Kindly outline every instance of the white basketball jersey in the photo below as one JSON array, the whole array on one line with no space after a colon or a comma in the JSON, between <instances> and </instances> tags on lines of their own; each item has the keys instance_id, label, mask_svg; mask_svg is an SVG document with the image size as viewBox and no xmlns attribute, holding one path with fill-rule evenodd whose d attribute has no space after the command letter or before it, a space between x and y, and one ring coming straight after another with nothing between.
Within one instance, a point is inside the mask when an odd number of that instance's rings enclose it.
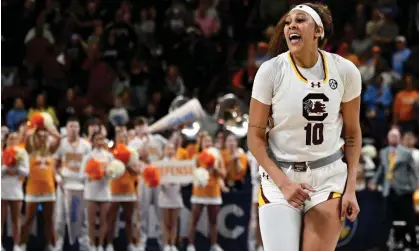
<instances>
[{"instance_id":1,"label":"white basketball jersey","mask_svg":"<svg viewBox=\"0 0 419 251\"><path fill-rule=\"evenodd\" d=\"M79 177L80 170L84 156L88 154L91 150L91 145L84 139L80 138L78 144L74 147L69 143L67 137L61 141L59 149L57 153L62 163L63 169L62 167L61 173L63 176L65 182L71 179L78 179Z\"/></svg>"},{"instance_id":2,"label":"white basketball jersey","mask_svg":"<svg viewBox=\"0 0 419 251\"><path fill-rule=\"evenodd\" d=\"M309 74L305 71L300 71L294 62L289 52L284 53L271 60L281 60L282 68L277 70L282 71L282 80L275 84L275 88L272 100L272 117L274 122L274 126L269 132L269 145L277 158L286 161L311 161L328 156L336 152L345 142L340 138L343 124L340 108L344 91L344 85L335 65L334 55L320 50L320 56L317 64L322 64L316 69L322 69L321 74ZM312 75L319 75L316 80Z\"/></svg>"}]
</instances>

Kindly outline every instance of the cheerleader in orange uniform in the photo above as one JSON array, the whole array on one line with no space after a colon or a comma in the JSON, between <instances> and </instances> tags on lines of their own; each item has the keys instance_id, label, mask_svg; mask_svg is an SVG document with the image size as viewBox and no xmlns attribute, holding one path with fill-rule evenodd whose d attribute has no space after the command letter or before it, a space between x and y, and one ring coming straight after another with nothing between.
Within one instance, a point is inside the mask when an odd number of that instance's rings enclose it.
<instances>
[{"instance_id":1,"label":"cheerleader in orange uniform","mask_svg":"<svg viewBox=\"0 0 419 251\"><path fill-rule=\"evenodd\" d=\"M127 147L128 139L127 130L124 128L118 128L115 132L115 142L116 144L113 150L114 157L124 163L127 168L125 172L121 177L111 180L110 187L111 187L112 199L111 205L109 211L109 226L107 239L108 243L106 251L114 251L112 243L114 238L115 230L115 225L119 211L120 206L123 208L124 214L126 236L128 245L128 251L134 251L135 247L133 239L133 215L137 198L136 184L140 170L140 163L137 155L130 152L131 150ZM131 160L132 156L131 155L135 156L135 160Z\"/></svg>"},{"instance_id":2,"label":"cheerleader in orange uniform","mask_svg":"<svg viewBox=\"0 0 419 251\"><path fill-rule=\"evenodd\" d=\"M13 232L14 250L19 250L20 238L20 215L22 204L24 197L22 183L21 179L29 174L29 157L26 151L22 148L19 150L22 155L20 160L16 161L16 155L13 163L5 163L10 161L5 160L2 162L1 183L1 222L2 234L4 231L3 227L7 218L8 207L10 207L12 226ZM7 147L5 151L11 150L15 153L17 151L12 149L18 147L19 140L17 132L8 133L6 145ZM6 155L8 153L2 152ZM7 156L3 156L4 159Z\"/></svg>"},{"instance_id":3,"label":"cheerleader in orange uniform","mask_svg":"<svg viewBox=\"0 0 419 251\"><path fill-rule=\"evenodd\" d=\"M25 221L22 228L22 250L26 250L26 244L28 240L29 234L39 203L43 203L44 228L49 250L55 250L56 237L54 220L56 192L55 185L55 173L56 163L54 155L60 144L60 135L54 126L51 129L35 128L29 130L25 145L26 149L29 154L29 173L26 185L26 194L25 198L26 204L26 214Z\"/></svg>"},{"instance_id":4,"label":"cheerleader in orange uniform","mask_svg":"<svg viewBox=\"0 0 419 251\"><path fill-rule=\"evenodd\" d=\"M94 132L91 139L92 145L92 151L83 158L81 169L81 175L85 180L84 198L87 202L88 206L88 227L90 247L90 251L103 251L103 246L106 235L107 229L109 202L111 201L110 180L105 174L105 168L114 158L112 154L105 149L105 136L100 132ZM95 243L96 217L96 213L99 208L100 213L99 236L97 246Z\"/></svg>"},{"instance_id":5,"label":"cheerleader in orange uniform","mask_svg":"<svg viewBox=\"0 0 419 251\"><path fill-rule=\"evenodd\" d=\"M176 158L179 160L188 160L193 159L198 152L200 146L196 144L197 140L189 140L180 132L174 132L169 140L173 143L176 150Z\"/></svg>"},{"instance_id":6,"label":"cheerleader in orange uniform","mask_svg":"<svg viewBox=\"0 0 419 251\"><path fill-rule=\"evenodd\" d=\"M176 247L176 241L178 225L179 210L183 207L183 202L181 194L181 188L180 184L162 184L159 193L158 203L159 207L163 210L163 229L164 247L163 251L179 251ZM164 151L164 156L163 160L167 160L176 159L176 152L174 144L170 143L166 144Z\"/></svg>"},{"instance_id":7,"label":"cheerleader in orange uniform","mask_svg":"<svg viewBox=\"0 0 419 251\"><path fill-rule=\"evenodd\" d=\"M197 223L200 217L203 207L206 206L208 211L208 217L210 228L211 251L222 251L221 247L217 243L217 215L219 210L219 206L222 204L221 191L219 180L219 178L224 178L226 173L221 158L220 154L216 154L214 164L210 167L206 167L204 163L199 163L199 156L210 149L216 151L218 150L212 147L213 144L211 136L206 135L201 138L201 146L202 152L197 155L197 166L203 166L209 169L210 178L207 185L203 187L201 187L194 185L191 199L192 209L192 219L190 224L189 239L189 244L186 251L195 251L194 243Z\"/></svg>"},{"instance_id":8,"label":"cheerleader in orange uniform","mask_svg":"<svg viewBox=\"0 0 419 251\"><path fill-rule=\"evenodd\" d=\"M236 182L242 181L245 174L247 170L247 160L246 155L242 149L238 147L238 143L236 138L233 134L229 134L226 138L225 144L225 148L222 153L223 160L226 168L227 176L226 181L227 179L227 184L229 188L233 188L236 184Z\"/></svg>"}]
</instances>

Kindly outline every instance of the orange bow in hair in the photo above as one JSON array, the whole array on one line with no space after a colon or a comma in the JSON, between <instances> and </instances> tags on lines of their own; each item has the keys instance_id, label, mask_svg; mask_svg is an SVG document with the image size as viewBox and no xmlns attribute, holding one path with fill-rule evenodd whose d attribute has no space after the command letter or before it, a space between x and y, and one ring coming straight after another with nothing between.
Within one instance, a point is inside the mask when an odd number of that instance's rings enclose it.
<instances>
[{"instance_id":1,"label":"orange bow in hair","mask_svg":"<svg viewBox=\"0 0 419 251\"><path fill-rule=\"evenodd\" d=\"M3 152L2 161L2 162L6 167L11 168L15 167L15 166L17 162L17 152L15 148L16 147L9 147Z\"/></svg>"},{"instance_id":2,"label":"orange bow in hair","mask_svg":"<svg viewBox=\"0 0 419 251\"><path fill-rule=\"evenodd\" d=\"M94 180L99 180L103 178L105 174L105 170L103 164L95 159L93 158L92 158L87 162L85 171L89 178L89 179Z\"/></svg>"},{"instance_id":3,"label":"orange bow in hair","mask_svg":"<svg viewBox=\"0 0 419 251\"><path fill-rule=\"evenodd\" d=\"M144 182L150 187L157 187L159 184L160 186L160 175L159 171L157 167L153 165L149 165L144 168L142 175L144 179Z\"/></svg>"}]
</instances>

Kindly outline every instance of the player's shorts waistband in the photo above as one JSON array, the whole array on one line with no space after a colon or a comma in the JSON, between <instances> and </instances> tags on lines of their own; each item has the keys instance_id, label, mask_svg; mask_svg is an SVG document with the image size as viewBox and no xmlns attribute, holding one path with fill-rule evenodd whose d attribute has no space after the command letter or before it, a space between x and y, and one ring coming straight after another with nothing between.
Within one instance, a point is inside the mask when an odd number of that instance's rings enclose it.
<instances>
[{"instance_id":1,"label":"player's shorts waistband","mask_svg":"<svg viewBox=\"0 0 419 251\"><path fill-rule=\"evenodd\" d=\"M315 169L331 164L336 161L340 159L344 156L343 151L340 149L333 154L329 156L312 161L302 162L289 162L277 159L273 152L272 151L268 145L267 150L267 152L269 156L275 164L279 167L287 168L291 167L294 171L299 172L304 172L308 170L306 169Z\"/></svg>"}]
</instances>

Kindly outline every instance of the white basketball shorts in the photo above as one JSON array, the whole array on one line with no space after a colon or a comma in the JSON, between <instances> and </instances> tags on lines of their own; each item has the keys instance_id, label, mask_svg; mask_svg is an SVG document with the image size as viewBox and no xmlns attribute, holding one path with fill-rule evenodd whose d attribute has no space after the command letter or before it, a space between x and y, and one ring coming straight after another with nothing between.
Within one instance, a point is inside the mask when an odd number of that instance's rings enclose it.
<instances>
[{"instance_id":1,"label":"white basketball shorts","mask_svg":"<svg viewBox=\"0 0 419 251\"><path fill-rule=\"evenodd\" d=\"M309 184L317 191L309 193L311 200L306 200L303 205L302 209L295 209L303 212L304 213L316 205L333 198L339 198L343 193L345 188L347 177L347 165L340 159L330 164L316 169L308 169L304 172L298 172L288 168L282 168L283 171L292 182ZM268 204L281 204L291 206L285 199L281 191L261 166L259 170L261 177L261 183L259 197L258 201L260 210L261 209L270 205Z\"/></svg>"}]
</instances>

